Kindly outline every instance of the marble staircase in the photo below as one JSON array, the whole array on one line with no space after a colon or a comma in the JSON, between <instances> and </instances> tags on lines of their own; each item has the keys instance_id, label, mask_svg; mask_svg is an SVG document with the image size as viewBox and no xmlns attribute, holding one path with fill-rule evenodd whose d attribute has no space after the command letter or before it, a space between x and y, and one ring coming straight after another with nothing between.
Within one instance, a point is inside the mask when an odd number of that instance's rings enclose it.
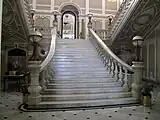
<instances>
[{"instance_id":1,"label":"marble staircase","mask_svg":"<svg viewBox=\"0 0 160 120\"><path fill-rule=\"evenodd\" d=\"M130 91L127 91L122 88L120 83L115 78L111 76L100 59L96 51L92 45L89 40L76 39L72 40L61 39L57 40L55 53L53 59L52 59L50 68L52 72L53 76L48 85L46 90L41 93L42 97L42 100L39 105L40 108L72 108L87 107L106 106L132 104L137 104L138 102L134 97L133 99Z\"/></svg>"}]
</instances>

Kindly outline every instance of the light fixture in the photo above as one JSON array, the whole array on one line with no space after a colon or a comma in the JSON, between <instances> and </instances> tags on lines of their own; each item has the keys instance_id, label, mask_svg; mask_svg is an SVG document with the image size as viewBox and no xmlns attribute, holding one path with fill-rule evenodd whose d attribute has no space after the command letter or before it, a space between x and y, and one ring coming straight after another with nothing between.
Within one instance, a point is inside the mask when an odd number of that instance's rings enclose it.
<instances>
[{"instance_id":1,"label":"light fixture","mask_svg":"<svg viewBox=\"0 0 160 120\"><path fill-rule=\"evenodd\" d=\"M38 46L39 46L38 42L40 42L42 38L42 34L38 31L34 31L29 35L29 39L33 44L33 51L32 55L29 60L32 61L37 61L41 60L40 55L39 57Z\"/></svg>"},{"instance_id":2,"label":"light fixture","mask_svg":"<svg viewBox=\"0 0 160 120\"><path fill-rule=\"evenodd\" d=\"M37 30L35 30L34 25L35 27L34 22L34 17L33 19L35 11L33 9L30 11L31 13L32 18L31 19L32 23L31 21L32 27L32 31L30 35L29 34L29 39L33 44L33 51L32 56L28 59L31 61L39 61L41 59L39 55L38 48L38 42L40 42L42 38L42 34Z\"/></svg>"},{"instance_id":3,"label":"light fixture","mask_svg":"<svg viewBox=\"0 0 160 120\"><path fill-rule=\"evenodd\" d=\"M55 10L52 12L54 16L53 26L57 26L58 25L57 14L58 16L58 12L59 11Z\"/></svg>"},{"instance_id":4,"label":"light fixture","mask_svg":"<svg viewBox=\"0 0 160 120\"><path fill-rule=\"evenodd\" d=\"M140 54L141 49L143 45L144 40L143 39L141 36L135 36L134 38L133 36L132 43L136 48L136 61L141 61L142 60Z\"/></svg>"}]
</instances>

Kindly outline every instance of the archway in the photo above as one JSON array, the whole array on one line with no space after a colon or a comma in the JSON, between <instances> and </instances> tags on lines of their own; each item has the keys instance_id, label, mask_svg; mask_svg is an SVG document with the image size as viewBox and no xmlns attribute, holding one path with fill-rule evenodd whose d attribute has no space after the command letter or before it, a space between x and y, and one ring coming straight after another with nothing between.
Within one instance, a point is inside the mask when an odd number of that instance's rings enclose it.
<instances>
[{"instance_id":1,"label":"archway","mask_svg":"<svg viewBox=\"0 0 160 120\"><path fill-rule=\"evenodd\" d=\"M71 11L67 11L63 13L62 18L62 22L61 26L62 24L62 29L61 34L62 32L62 38L69 39L76 39L76 15Z\"/></svg>"},{"instance_id":2,"label":"archway","mask_svg":"<svg viewBox=\"0 0 160 120\"><path fill-rule=\"evenodd\" d=\"M79 37L79 19L78 14L79 16L79 10L73 5L68 5L64 6L61 10L61 15L62 13L61 20L61 38L75 39Z\"/></svg>"}]
</instances>

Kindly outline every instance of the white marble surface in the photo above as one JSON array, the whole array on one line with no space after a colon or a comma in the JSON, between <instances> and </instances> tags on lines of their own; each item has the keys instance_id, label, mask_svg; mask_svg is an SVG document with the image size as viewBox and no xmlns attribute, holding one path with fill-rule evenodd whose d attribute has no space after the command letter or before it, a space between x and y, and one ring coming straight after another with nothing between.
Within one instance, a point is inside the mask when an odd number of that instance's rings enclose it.
<instances>
[{"instance_id":1,"label":"white marble surface","mask_svg":"<svg viewBox=\"0 0 160 120\"><path fill-rule=\"evenodd\" d=\"M124 107L112 108L106 108L96 109L84 110L66 111L62 111L42 112L23 112L18 109L19 104L20 106L21 100L21 93L18 93L14 92L12 93L1 93L0 106L0 120L147 120L145 119L152 120L160 120L160 109L155 107L149 108L141 106Z\"/></svg>"}]
</instances>

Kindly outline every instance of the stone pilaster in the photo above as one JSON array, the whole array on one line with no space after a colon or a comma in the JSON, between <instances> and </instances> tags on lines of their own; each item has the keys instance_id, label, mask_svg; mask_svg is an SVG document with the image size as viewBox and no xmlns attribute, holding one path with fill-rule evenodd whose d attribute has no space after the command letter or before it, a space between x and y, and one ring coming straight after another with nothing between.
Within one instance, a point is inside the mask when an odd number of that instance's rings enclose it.
<instances>
[{"instance_id":1,"label":"stone pilaster","mask_svg":"<svg viewBox=\"0 0 160 120\"><path fill-rule=\"evenodd\" d=\"M41 100L41 96L40 93L42 89L40 85L39 84L40 68L40 62L42 61L29 61L29 66L28 66L30 70L31 82L29 87L28 88L28 92L30 93L28 97L28 103L27 101L28 107L31 106L33 107L34 106L38 105Z\"/></svg>"},{"instance_id":2,"label":"stone pilaster","mask_svg":"<svg viewBox=\"0 0 160 120\"><path fill-rule=\"evenodd\" d=\"M1 38L2 28L2 12L3 0L1 0L0 3L0 55L1 53L1 40L2 36ZM0 92L2 88L1 81L2 81L1 78L3 76L0 76ZM0 73L2 73L1 68L1 54L0 57Z\"/></svg>"},{"instance_id":3,"label":"stone pilaster","mask_svg":"<svg viewBox=\"0 0 160 120\"><path fill-rule=\"evenodd\" d=\"M143 66L144 68L143 62L131 62L133 63L132 67L134 70L133 80L132 87L132 96L135 98L140 99L141 94L142 82L142 78Z\"/></svg>"}]
</instances>

